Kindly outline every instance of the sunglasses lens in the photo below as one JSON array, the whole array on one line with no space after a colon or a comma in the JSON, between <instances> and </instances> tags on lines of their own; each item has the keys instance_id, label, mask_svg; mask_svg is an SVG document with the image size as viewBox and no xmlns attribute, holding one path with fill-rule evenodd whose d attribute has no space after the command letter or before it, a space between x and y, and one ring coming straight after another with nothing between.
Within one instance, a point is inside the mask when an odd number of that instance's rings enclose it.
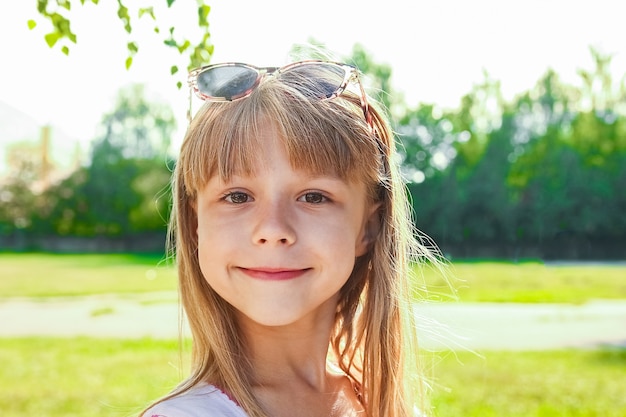
<instances>
[{"instance_id":1,"label":"sunglasses lens","mask_svg":"<svg viewBox=\"0 0 626 417\"><path fill-rule=\"evenodd\" d=\"M295 66L284 71L281 75L281 81L297 87L300 92L308 96L316 98L329 98L339 93L346 79L346 72L344 68L336 64L320 62L320 63L315 62Z\"/></svg>"},{"instance_id":2,"label":"sunglasses lens","mask_svg":"<svg viewBox=\"0 0 626 417\"><path fill-rule=\"evenodd\" d=\"M208 69L197 75L197 87L200 93L211 98L216 99L233 100L246 95L250 91L255 87L259 77L258 71L244 66L222 66Z\"/></svg>"}]
</instances>

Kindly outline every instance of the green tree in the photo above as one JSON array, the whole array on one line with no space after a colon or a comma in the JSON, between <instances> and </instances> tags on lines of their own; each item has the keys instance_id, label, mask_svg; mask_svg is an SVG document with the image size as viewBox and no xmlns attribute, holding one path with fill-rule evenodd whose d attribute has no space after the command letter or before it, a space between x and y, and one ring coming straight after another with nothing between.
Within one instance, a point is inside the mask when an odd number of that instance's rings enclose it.
<instances>
[{"instance_id":1,"label":"green tree","mask_svg":"<svg viewBox=\"0 0 626 417\"><path fill-rule=\"evenodd\" d=\"M15 233L29 230L32 225L32 217L34 210L36 195L33 190L32 184L41 179L42 170L41 157L41 151L38 145L28 142L20 142L12 145L7 149L9 166L9 175L3 181L0 190L0 236L8 236Z\"/></svg>"},{"instance_id":2,"label":"green tree","mask_svg":"<svg viewBox=\"0 0 626 417\"><path fill-rule=\"evenodd\" d=\"M507 172L508 162L510 124L506 126L507 131L503 132L502 122L503 102L499 83L485 74L485 79L462 98L460 107L455 111L445 111L432 104L422 104L415 109L406 109L395 128L402 144L402 157L403 169L407 176L413 199L413 204L418 227L442 244L460 245L469 240L482 241L505 239L507 218L506 200L507 196L504 180L493 174Z\"/></svg>"},{"instance_id":3,"label":"green tree","mask_svg":"<svg viewBox=\"0 0 626 417\"><path fill-rule=\"evenodd\" d=\"M604 54L595 48L591 47L590 50L595 66L592 70L579 69L578 73L583 81L581 111L592 109L599 112L614 112L618 109L622 110L626 110L624 102L624 80L626 77L621 79L621 89L615 83L610 68L613 56L610 54Z\"/></svg>"},{"instance_id":4,"label":"green tree","mask_svg":"<svg viewBox=\"0 0 626 417\"><path fill-rule=\"evenodd\" d=\"M144 85L134 84L119 91L116 100L114 110L104 115L102 120L100 137L95 140L92 160L97 163L97 159L102 157L124 159L130 158L147 159L154 159L168 154L170 143L170 139L176 126L176 122L171 109L168 105L157 101L148 101ZM103 151L104 155L97 154Z\"/></svg>"},{"instance_id":5,"label":"green tree","mask_svg":"<svg viewBox=\"0 0 626 417\"><path fill-rule=\"evenodd\" d=\"M459 140L455 142L455 147L459 160L456 165L460 175L464 175L464 169L470 170L482 157L488 145L489 136L491 132L500 128L505 110L505 105L501 90L500 82L492 77L485 71L483 75L483 80L472 87L471 91L462 97L459 109L450 118L455 131L459 132Z\"/></svg>"},{"instance_id":6,"label":"green tree","mask_svg":"<svg viewBox=\"0 0 626 417\"><path fill-rule=\"evenodd\" d=\"M164 232L169 208L169 181L170 173L167 149L175 124L171 109L160 103L147 101L141 85L119 91L116 108L102 118L102 135L93 142L90 166L79 169L71 176L59 184L49 188L44 196L50 203L47 210L43 210L38 222L47 225L48 232L64 235L91 236L125 236L145 232Z\"/></svg>"},{"instance_id":7,"label":"green tree","mask_svg":"<svg viewBox=\"0 0 626 417\"><path fill-rule=\"evenodd\" d=\"M509 159L512 149L511 142L514 132L513 115L508 113L503 116L500 126L488 134L485 151L481 158L464 177L459 178L461 200L461 214L459 219L463 226L463 236L465 241L493 242L500 244L510 243L514 240L511 224L514 220L510 205L509 192L506 181L510 167Z\"/></svg>"},{"instance_id":8,"label":"green tree","mask_svg":"<svg viewBox=\"0 0 626 417\"><path fill-rule=\"evenodd\" d=\"M510 112L514 115L514 130L511 141L514 148L509 158L513 166L507 180L510 186L514 189L524 188L541 167L542 161L551 150L558 151L559 135L571 129L573 121L577 116L577 107L580 100L580 92L572 87L564 85L554 71L548 70L540 79L532 89L521 95L508 107Z\"/></svg>"}]
</instances>

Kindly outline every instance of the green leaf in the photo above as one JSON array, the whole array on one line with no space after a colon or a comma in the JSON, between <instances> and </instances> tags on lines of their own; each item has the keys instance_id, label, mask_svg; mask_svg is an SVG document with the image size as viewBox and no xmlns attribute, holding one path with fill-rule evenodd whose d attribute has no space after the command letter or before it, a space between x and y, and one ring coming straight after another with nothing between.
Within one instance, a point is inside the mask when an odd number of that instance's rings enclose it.
<instances>
[{"instance_id":1,"label":"green leaf","mask_svg":"<svg viewBox=\"0 0 626 417\"><path fill-rule=\"evenodd\" d=\"M127 48L129 51L129 52L133 53L133 54L138 52L138 47L136 43L134 42L128 42L127 44Z\"/></svg>"},{"instance_id":2,"label":"green leaf","mask_svg":"<svg viewBox=\"0 0 626 417\"><path fill-rule=\"evenodd\" d=\"M144 8L140 8L138 13L138 17L140 18L146 14L152 18L152 20L156 20L153 7L148 7Z\"/></svg>"},{"instance_id":3,"label":"green leaf","mask_svg":"<svg viewBox=\"0 0 626 417\"><path fill-rule=\"evenodd\" d=\"M166 0L167 2L168 9L170 7L171 7L175 0Z\"/></svg>"},{"instance_id":4,"label":"green leaf","mask_svg":"<svg viewBox=\"0 0 626 417\"><path fill-rule=\"evenodd\" d=\"M121 0L118 0L119 7L118 8L117 14L119 19L124 23L124 27L127 33L131 33L132 31L130 16L128 10L128 8L121 3Z\"/></svg>"},{"instance_id":5,"label":"green leaf","mask_svg":"<svg viewBox=\"0 0 626 417\"><path fill-rule=\"evenodd\" d=\"M176 65L172 65L174 66L171 66L170 71L171 75L173 75L177 73L178 71L178 67Z\"/></svg>"},{"instance_id":6,"label":"green leaf","mask_svg":"<svg viewBox=\"0 0 626 417\"><path fill-rule=\"evenodd\" d=\"M208 25L208 16L211 9L212 8L208 5L202 4L202 5L198 7L198 21L200 26L203 27L207 27Z\"/></svg>"},{"instance_id":7,"label":"green leaf","mask_svg":"<svg viewBox=\"0 0 626 417\"><path fill-rule=\"evenodd\" d=\"M168 39L164 41L164 44L171 47L177 47L177 44L175 40L172 39Z\"/></svg>"},{"instance_id":8,"label":"green leaf","mask_svg":"<svg viewBox=\"0 0 626 417\"><path fill-rule=\"evenodd\" d=\"M129 17L128 8L125 6L120 2L119 3L117 14L119 18L124 20L128 20Z\"/></svg>"},{"instance_id":9,"label":"green leaf","mask_svg":"<svg viewBox=\"0 0 626 417\"><path fill-rule=\"evenodd\" d=\"M54 27L61 32L66 32L69 28L69 20L62 15L58 13L53 13L49 15L49 18Z\"/></svg>"},{"instance_id":10,"label":"green leaf","mask_svg":"<svg viewBox=\"0 0 626 417\"><path fill-rule=\"evenodd\" d=\"M28 28L31 30L35 28L37 24L34 20L33 20L32 19L27 21Z\"/></svg>"},{"instance_id":11,"label":"green leaf","mask_svg":"<svg viewBox=\"0 0 626 417\"><path fill-rule=\"evenodd\" d=\"M181 89L182 85L182 82L181 81L177 81L177 82L176 84L178 89Z\"/></svg>"},{"instance_id":12,"label":"green leaf","mask_svg":"<svg viewBox=\"0 0 626 417\"><path fill-rule=\"evenodd\" d=\"M61 48L62 53L66 54L64 55L69 55L69 50L68 45L67 47L66 45Z\"/></svg>"},{"instance_id":13,"label":"green leaf","mask_svg":"<svg viewBox=\"0 0 626 417\"><path fill-rule=\"evenodd\" d=\"M182 44L177 46L178 51L182 54L191 44L189 40L184 40L186 41Z\"/></svg>"},{"instance_id":14,"label":"green leaf","mask_svg":"<svg viewBox=\"0 0 626 417\"><path fill-rule=\"evenodd\" d=\"M133 57L129 56L126 60L125 62L125 66L127 70L130 69L131 66L133 61Z\"/></svg>"},{"instance_id":15,"label":"green leaf","mask_svg":"<svg viewBox=\"0 0 626 417\"><path fill-rule=\"evenodd\" d=\"M40 14L46 16L48 15L47 10L48 0L37 0L37 9Z\"/></svg>"},{"instance_id":16,"label":"green leaf","mask_svg":"<svg viewBox=\"0 0 626 417\"><path fill-rule=\"evenodd\" d=\"M57 32L52 32L45 35L44 38L49 47L52 48L60 38L62 36Z\"/></svg>"}]
</instances>

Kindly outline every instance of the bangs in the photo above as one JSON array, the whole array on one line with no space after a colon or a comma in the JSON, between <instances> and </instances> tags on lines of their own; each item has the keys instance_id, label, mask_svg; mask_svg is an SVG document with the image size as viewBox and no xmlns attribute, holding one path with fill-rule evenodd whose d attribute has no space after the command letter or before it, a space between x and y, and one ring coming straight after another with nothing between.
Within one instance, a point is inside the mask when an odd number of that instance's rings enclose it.
<instances>
[{"instance_id":1,"label":"bangs","mask_svg":"<svg viewBox=\"0 0 626 417\"><path fill-rule=\"evenodd\" d=\"M232 102L220 103L208 103L199 111L191 125L181 151L179 162L184 183L189 194L194 194L216 175L227 181L235 174L247 176L255 174L254 169L258 164L259 150L265 146L262 133L263 129L273 128L285 148L293 168L314 175L331 175L346 181L357 178L371 184L379 182L379 167L370 162L380 160L379 148L365 121L358 97L348 95L326 100L310 99L276 80L266 80L250 97Z\"/></svg>"}]
</instances>

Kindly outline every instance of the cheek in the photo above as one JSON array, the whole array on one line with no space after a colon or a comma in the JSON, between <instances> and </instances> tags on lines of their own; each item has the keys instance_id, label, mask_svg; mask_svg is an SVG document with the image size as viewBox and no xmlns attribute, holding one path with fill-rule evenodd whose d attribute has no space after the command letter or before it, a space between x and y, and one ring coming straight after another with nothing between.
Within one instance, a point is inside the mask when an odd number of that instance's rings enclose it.
<instances>
[{"instance_id":1,"label":"cheek","mask_svg":"<svg viewBox=\"0 0 626 417\"><path fill-rule=\"evenodd\" d=\"M204 279L214 291L223 297L225 282L223 278L225 272L228 268L227 257L228 259L228 253L224 245L220 244L220 240L214 238L214 233L204 233L202 227L199 228L198 251L197 256L200 270Z\"/></svg>"},{"instance_id":2,"label":"cheek","mask_svg":"<svg viewBox=\"0 0 626 417\"><path fill-rule=\"evenodd\" d=\"M345 222L328 225L328 227L312 227L310 230L311 235L315 236L314 240L310 241L318 251L325 253L325 257L333 263L337 265L341 264L345 268L345 264L352 264L358 255L360 234L355 226L354 227L347 218Z\"/></svg>"},{"instance_id":3,"label":"cheek","mask_svg":"<svg viewBox=\"0 0 626 417\"><path fill-rule=\"evenodd\" d=\"M213 222L203 216L199 216L198 220L197 231L198 250L199 264L205 273L204 269L214 264L221 257L223 257L223 251L227 245L228 238L232 235L222 230Z\"/></svg>"}]
</instances>

